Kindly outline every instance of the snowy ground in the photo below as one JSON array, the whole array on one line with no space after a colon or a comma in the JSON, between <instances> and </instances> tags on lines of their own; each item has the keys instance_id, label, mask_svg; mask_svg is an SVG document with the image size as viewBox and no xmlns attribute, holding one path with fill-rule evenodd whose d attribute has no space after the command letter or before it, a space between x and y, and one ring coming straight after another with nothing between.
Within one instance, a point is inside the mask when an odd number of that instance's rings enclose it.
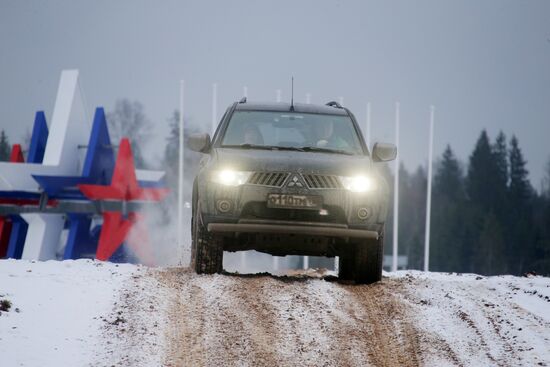
<instances>
[{"instance_id":1,"label":"snowy ground","mask_svg":"<svg viewBox=\"0 0 550 367\"><path fill-rule=\"evenodd\" d=\"M369 286L341 284L320 271L294 272L286 276L252 275L224 275L198 276L185 269L154 269L89 261L39 262L0 260L0 310L4 299L12 302L9 311L0 311L0 366L81 366L294 365L393 365L464 366L501 365L550 366L550 278L484 277L470 275L412 272L387 273L381 283Z\"/></svg>"}]
</instances>

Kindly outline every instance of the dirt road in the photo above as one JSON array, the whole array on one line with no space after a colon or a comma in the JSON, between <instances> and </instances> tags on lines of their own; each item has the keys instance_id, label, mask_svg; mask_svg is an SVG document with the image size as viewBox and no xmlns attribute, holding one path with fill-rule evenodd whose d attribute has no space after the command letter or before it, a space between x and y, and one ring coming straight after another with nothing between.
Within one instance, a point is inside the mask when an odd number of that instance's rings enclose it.
<instances>
[{"instance_id":1,"label":"dirt road","mask_svg":"<svg viewBox=\"0 0 550 367\"><path fill-rule=\"evenodd\" d=\"M125 320L122 325L109 325L105 331L113 338L124 328L123 334L112 346L114 359L121 365L144 365L151 353L156 353L158 364L168 366L321 366L513 365L550 365L546 352L550 335L550 326L544 306L550 307L550 281L537 278L531 282L520 278L488 278L452 275L395 274L374 285L362 286L342 284L314 273L277 277L266 275L224 275L198 276L185 269L150 270L146 276L135 278L114 313Z\"/></svg>"},{"instance_id":2,"label":"dirt road","mask_svg":"<svg viewBox=\"0 0 550 367\"><path fill-rule=\"evenodd\" d=\"M205 283L203 278L175 271L158 274L164 283L171 285L180 296L173 299L170 318L175 320L169 332L171 336L166 365L267 365L271 366L290 365L309 365L322 366L345 365L417 365L418 334L406 318L401 303L391 290L399 284L392 282L362 287L348 286L316 279L298 278L275 278L268 276L214 276L211 282ZM376 302L382 298L386 302Z\"/></svg>"}]
</instances>

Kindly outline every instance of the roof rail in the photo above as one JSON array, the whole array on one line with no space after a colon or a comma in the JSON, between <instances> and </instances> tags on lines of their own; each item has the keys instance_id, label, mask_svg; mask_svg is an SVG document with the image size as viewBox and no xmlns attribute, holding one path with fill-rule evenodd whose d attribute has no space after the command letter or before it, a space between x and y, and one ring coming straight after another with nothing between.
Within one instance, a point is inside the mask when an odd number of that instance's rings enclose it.
<instances>
[{"instance_id":1,"label":"roof rail","mask_svg":"<svg viewBox=\"0 0 550 367\"><path fill-rule=\"evenodd\" d=\"M247 97L246 96L242 98L239 102L240 103L246 103L247 101Z\"/></svg>"},{"instance_id":2,"label":"roof rail","mask_svg":"<svg viewBox=\"0 0 550 367\"><path fill-rule=\"evenodd\" d=\"M331 102L326 103L326 107L327 106L343 109L343 108L338 102L334 101L329 101Z\"/></svg>"}]
</instances>

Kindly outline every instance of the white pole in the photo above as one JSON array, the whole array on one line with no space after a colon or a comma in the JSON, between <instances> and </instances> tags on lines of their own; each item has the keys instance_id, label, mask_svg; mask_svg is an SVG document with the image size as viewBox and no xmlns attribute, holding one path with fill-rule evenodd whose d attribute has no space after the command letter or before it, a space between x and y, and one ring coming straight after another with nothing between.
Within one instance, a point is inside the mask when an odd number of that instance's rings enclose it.
<instances>
[{"instance_id":1,"label":"white pole","mask_svg":"<svg viewBox=\"0 0 550 367\"><path fill-rule=\"evenodd\" d=\"M366 129L366 134L365 141L368 148L370 145L370 139L371 119L371 105L369 101L367 104Z\"/></svg>"},{"instance_id":2,"label":"white pole","mask_svg":"<svg viewBox=\"0 0 550 367\"><path fill-rule=\"evenodd\" d=\"M179 120L179 155L178 178L178 221L177 225L178 237L178 244L180 253L179 258L180 263L182 262L183 252L183 232L184 228L183 219L183 191L184 169L184 122L183 118L184 100L184 80L180 80L180 106L179 113L180 111Z\"/></svg>"},{"instance_id":3,"label":"white pole","mask_svg":"<svg viewBox=\"0 0 550 367\"><path fill-rule=\"evenodd\" d=\"M309 268L309 256L304 256L303 259L303 269L305 270ZM311 102L311 95L310 93L306 93L306 104L310 104Z\"/></svg>"},{"instance_id":4,"label":"white pole","mask_svg":"<svg viewBox=\"0 0 550 367\"><path fill-rule=\"evenodd\" d=\"M273 267L274 271L278 271L279 269L279 257L277 256L273 256Z\"/></svg>"},{"instance_id":5,"label":"white pole","mask_svg":"<svg viewBox=\"0 0 550 367\"><path fill-rule=\"evenodd\" d=\"M217 83L213 83L212 88L212 133L211 135L213 136L216 130L217 124Z\"/></svg>"},{"instance_id":6,"label":"white pole","mask_svg":"<svg viewBox=\"0 0 550 367\"><path fill-rule=\"evenodd\" d=\"M394 210L393 227L393 246L392 267L392 271L396 271L398 266L398 212L399 208L398 204L399 198L399 135L400 112L399 107L399 102L396 102L395 121L395 137L396 141L397 153L395 163L394 186L394 205L393 212Z\"/></svg>"},{"instance_id":7,"label":"white pole","mask_svg":"<svg viewBox=\"0 0 550 367\"><path fill-rule=\"evenodd\" d=\"M434 117L435 107L430 105L430 117L429 146L428 169L427 197L426 212L425 244L424 261L424 270L425 272L429 271L429 258L430 236L431 205L432 178L433 145L434 129Z\"/></svg>"},{"instance_id":8,"label":"white pole","mask_svg":"<svg viewBox=\"0 0 550 367\"><path fill-rule=\"evenodd\" d=\"M339 98L338 96L339 101L339 103L342 107L344 104L344 97L340 96Z\"/></svg>"},{"instance_id":9,"label":"white pole","mask_svg":"<svg viewBox=\"0 0 550 367\"><path fill-rule=\"evenodd\" d=\"M276 92L276 102L281 102L282 97L281 99L281 97L282 93L280 89L277 89Z\"/></svg>"},{"instance_id":10,"label":"white pole","mask_svg":"<svg viewBox=\"0 0 550 367\"><path fill-rule=\"evenodd\" d=\"M247 265L247 258L246 251L241 251L241 260L240 258L242 271L243 273L246 269ZM243 96L246 98L248 98L248 90L247 86L244 86L243 89Z\"/></svg>"}]
</instances>

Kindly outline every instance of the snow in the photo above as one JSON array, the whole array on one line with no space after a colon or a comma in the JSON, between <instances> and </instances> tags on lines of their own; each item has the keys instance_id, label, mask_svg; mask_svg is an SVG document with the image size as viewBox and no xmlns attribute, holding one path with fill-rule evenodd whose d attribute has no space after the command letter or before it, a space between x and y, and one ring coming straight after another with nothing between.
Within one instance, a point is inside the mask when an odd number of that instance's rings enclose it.
<instances>
[{"instance_id":1,"label":"snow","mask_svg":"<svg viewBox=\"0 0 550 367\"><path fill-rule=\"evenodd\" d=\"M129 265L118 265L87 260L33 262L22 260L0 260L0 300L11 300L12 306L9 312L2 312L0 316L0 355L3 366L76 366L85 365L96 358L102 351L101 329L104 323L101 318L112 310L118 291L131 275L141 271L140 267Z\"/></svg>"},{"instance_id":2,"label":"snow","mask_svg":"<svg viewBox=\"0 0 550 367\"><path fill-rule=\"evenodd\" d=\"M0 300L11 300L11 310L0 314L0 361L2 366L92 366L215 365L389 365L466 366L501 365L550 366L550 278L501 276L485 277L472 274L427 273L415 271L385 272L382 282L367 287L339 283L325 272L309 270L288 272L286 276L224 274L209 276L199 276L184 268L151 268L86 260L34 262L15 260L0 260Z\"/></svg>"}]
</instances>

